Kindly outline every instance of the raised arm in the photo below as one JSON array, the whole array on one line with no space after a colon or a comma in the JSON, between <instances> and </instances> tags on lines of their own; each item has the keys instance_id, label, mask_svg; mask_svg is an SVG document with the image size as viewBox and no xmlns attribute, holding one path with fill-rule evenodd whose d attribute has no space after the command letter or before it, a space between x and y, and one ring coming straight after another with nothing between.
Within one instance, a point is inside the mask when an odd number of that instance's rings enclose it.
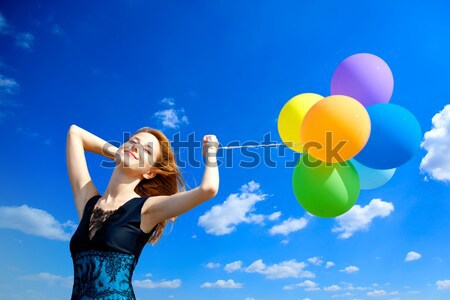
<instances>
[{"instance_id":1,"label":"raised arm","mask_svg":"<svg viewBox=\"0 0 450 300\"><path fill-rule=\"evenodd\" d=\"M83 129L75 125L71 125L67 133L66 146L66 159L68 174L74 197L75 203L79 218L81 220L85 205L88 200L99 193L91 179L87 165L84 150L89 151L109 158L114 159L114 155L117 150L117 147L113 146L102 139Z\"/></svg>"},{"instance_id":2,"label":"raised arm","mask_svg":"<svg viewBox=\"0 0 450 300\"><path fill-rule=\"evenodd\" d=\"M218 141L214 135L206 135L203 140L203 156L205 156L205 169L201 184L197 187L188 191L186 191L167 196L157 196L149 198L145 203L143 209L143 214L147 222L153 225L153 226L163 221L180 215L188 211L206 201L212 198L217 194L219 187L219 175L216 154L218 146ZM211 141L207 141L209 137Z\"/></svg>"}]
</instances>

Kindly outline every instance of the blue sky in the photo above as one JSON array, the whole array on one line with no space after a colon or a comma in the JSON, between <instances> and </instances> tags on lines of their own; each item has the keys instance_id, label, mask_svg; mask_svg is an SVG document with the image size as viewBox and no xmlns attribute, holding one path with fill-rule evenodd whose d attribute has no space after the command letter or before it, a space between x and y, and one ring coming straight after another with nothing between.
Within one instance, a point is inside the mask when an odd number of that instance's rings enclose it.
<instances>
[{"instance_id":1,"label":"blue sky","mask_svg":"<svg viewBox=\"0 0 450 300\"><path fill-rule=\"evenodd\" d=\"M339 62L353 54L363 52L372 53L384 59L393 71L395 86L391 102L403 106L415 115L422 128L423 146L408 163L398 168L393 178L381 188L361 192L356 206L341 218L325 219L309 216L296 201L291 185L292 169L283 164L296 158L292 150L280 157L275 149L253 149L254 153L270 155L276 163L275 168L262 163L246 169L238 163L249 159L235 149L220 170L220 190L216 197L180 217L155 247L145 246L133 278L136 297L141 300L162 299L292 300L324 299L450 299L450 192L450 162L448 157L450 121L450 25L448 1L182 1L76 1L16 1L0 2L0 129L3 145L0 149L0 237L2 241L0 260L0 299L69 299L73 273L68 242L77 225L77 216L65 166L65 139L69 125L75 124L109 141L121 142L124 134L145 126L161 128L171 140L177 132L183 140L193 133L198 141L204 134L215 134L221 143L255 141L260 142L269 133L273 142L281 142L277 129L277 117L284 104L293 96L307 92L329 95L331 77ZM91 176L101 192L106 188L112 169L99 167L103 159L87 152ZM190 186L196 186L201 180L203 168L186 165L182 170ZM200 160L201 149L189 149ZM180 161L189 151L185 149L179 152Z\"/></svg>"}]
</instances>

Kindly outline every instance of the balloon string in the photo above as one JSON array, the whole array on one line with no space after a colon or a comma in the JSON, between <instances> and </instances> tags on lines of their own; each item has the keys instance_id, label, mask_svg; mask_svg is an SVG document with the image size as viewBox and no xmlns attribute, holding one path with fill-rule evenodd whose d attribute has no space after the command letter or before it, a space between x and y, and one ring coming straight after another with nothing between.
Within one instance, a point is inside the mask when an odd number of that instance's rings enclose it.
<instances>
[{"instance_id":1,"label":"balloon string","mask_svg":"<svg viewBox=\"0 0 450 300\"><path fill-rule=\"evenodd\" d=\"M219 148L217 149L226 149L243 148L255 148L264 147L279 146L284 145L288 146L284 143L274 143L272 144L268 144L250 145L232 146L217 147ZM303 143L288 143L291 145L300 145Z\"/></svg>"}]
</instances>

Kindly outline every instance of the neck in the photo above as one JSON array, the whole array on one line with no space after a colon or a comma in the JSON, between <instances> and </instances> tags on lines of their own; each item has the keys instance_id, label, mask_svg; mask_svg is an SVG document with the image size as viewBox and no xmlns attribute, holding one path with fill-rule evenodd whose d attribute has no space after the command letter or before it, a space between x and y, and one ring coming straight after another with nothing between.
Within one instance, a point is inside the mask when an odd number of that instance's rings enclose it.
<instances>
[{"instance_id":1,"label":"neck","mask_svg":"<svg viewBox=\"0 0 450 300\"><path fill-rule=\"evenodd\" d=\"M113 172L108 185L102 197L107 201L116 201L116 199L121 199L117 201L125 200L126 201L134 197L141 197L136 193L134 191L135 187L138 185L141 179L139 178L133 177L126 173L121 169L116 167Z\"/></svg>"}]
</instances>

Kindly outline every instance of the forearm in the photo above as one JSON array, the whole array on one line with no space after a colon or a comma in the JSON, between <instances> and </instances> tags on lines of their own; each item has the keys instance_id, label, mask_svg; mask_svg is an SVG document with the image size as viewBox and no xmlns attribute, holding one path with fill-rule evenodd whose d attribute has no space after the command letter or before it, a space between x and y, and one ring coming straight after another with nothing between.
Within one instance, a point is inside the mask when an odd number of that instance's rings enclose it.
<instances>
[{"instance_id":1,"label":"forearm","mask_svg":"<svg viewBox=\"0 0 450 300\"><path fill-rule=\"evenodd\" d=\"M69 134L73 135L81 140L84 150L98 154L103 156L107 158L114 159L115 154L119 148L109 143L97 136L83 129L76 125L71 125L69 130Z\"/></svg>"},{"instance_id":2,"label":"forearm","mask_svg":"<svg viewBox=\"0 0 450 300\"><path fill-rule=\"evenodd\" d=\"M219 174L217 161L216 154L214 153L208 153L205 160L205 168L204 173L201 184L201 188L205 190L206 191L210 192L214 195L217 194L219 187Z\"/></svg>"}]
</instances>

